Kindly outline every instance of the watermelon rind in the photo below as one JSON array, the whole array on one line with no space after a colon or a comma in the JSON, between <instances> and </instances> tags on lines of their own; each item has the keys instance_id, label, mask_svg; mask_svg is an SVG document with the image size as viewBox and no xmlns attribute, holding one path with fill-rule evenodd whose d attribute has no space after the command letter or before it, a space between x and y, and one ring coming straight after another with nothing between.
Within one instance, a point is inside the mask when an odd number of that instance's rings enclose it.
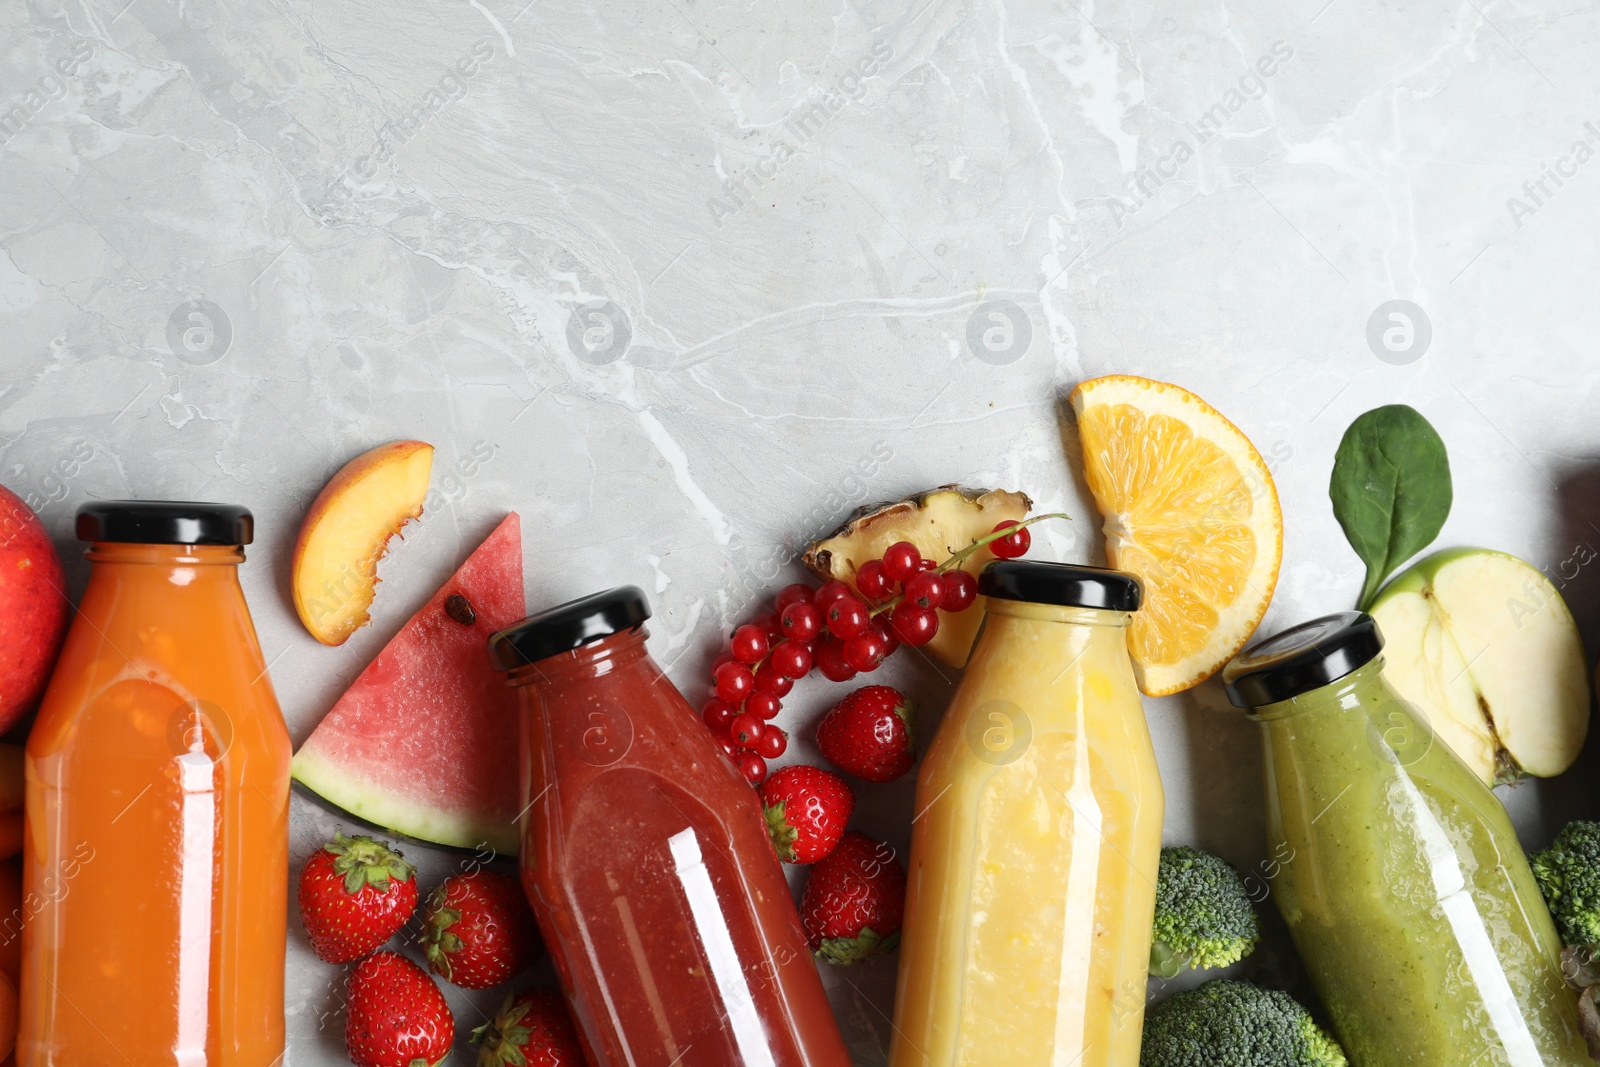
<instances>
[{"instance_id":1,"label":"watermelon rind","mask_svg":"<svg viewBox=\"0 0 1600 1067\"><path fill-rule=\"evenodd\" d=\"M406 838L423 844L480 852L486 847L501 856L517 856L520 835L517 824L498 822L490 824L414 804L370 786L349 773L348 767L336 766L322 759L311 746L305 746L292 758L291 777L303 788L299 791L338 813L368 824L372 828L389 835Z\"/></svg>"},{"instance_id":2,"label":"watermelon rind","mask_svg":"<svg viewBox=\"0 0 1600 1067\"><path fill-rule=\"evenodd\" d=\"M368 663L303 742L290 767L297 790L347 818L369 825L385 834L448 848L516 856L519 834L517 698L493 670L484 648L489 636L527 614L523 588L520 516L511 511ZM459 594L473 610L466 620L447 606Z\"/></svg>"}]
</instances>

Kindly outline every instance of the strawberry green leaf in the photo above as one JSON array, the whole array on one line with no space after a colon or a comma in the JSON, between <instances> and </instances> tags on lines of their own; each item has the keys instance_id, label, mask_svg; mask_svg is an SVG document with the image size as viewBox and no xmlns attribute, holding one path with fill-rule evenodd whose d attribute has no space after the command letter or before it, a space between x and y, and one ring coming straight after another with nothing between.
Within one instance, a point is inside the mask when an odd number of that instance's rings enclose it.
<instances>
[{"instance_id":1,"label":"strawberry green leaf","mask_svg":"<svg viewBox=\"0 0 1600 1067\"><path fill-rule=\"evenodd\" d=\"M885 938L867 926L856 938L836 938L824 939L816 951L818 956L830 963L838 965L851 965L865 960L874 956L892 951L899 944L900 932L896 931Z\"/></svg>"},{"instance_id":2,"label":"strawberry green leaf","mask_svg":"<svg viewBox=\"0 0 1600 1067\"><path fill-rule=\"evenodd\" d=\"M451 954L463 950L463 941L449 928L461 920L462 914L459 910L443 906L444 893L441 885L431 898L422 939L430 969L450 981L452 974Z\"/></svg>"},{"instance_id":3,"label":"strawberry green leaf","mask_svg":"<svg viewBox=\"0 0 1600 1067\"><path fill-rule=\"evenodd\" d=\"M380 891L386 891L391 880L408 881L413 877L414 867L403 860L400 853L367 836L349 837L336 831L334 842L323 847L325 851L335 856L334 871L344 877L344 889L351 894L359 893L368 884Z\"/></svg>"},{"instance_id":4,"label":"strawberry green leaf","mask_svg":"<svg viewBox=\"0 0 1600 1067\"><path fill-rule=\"evenodd\" d=\"M525 1067L527 1061L520 1048L529 1042L533 1034L532 1028L521 1024L530 1009L528 1004L514 1005L515 997L508 993L501 1008L493 1021L478 1027L472 1031L471 1040L483 1045L478 1058L479 1067L495 1067L500 1064L509 1067Z\"/></svg>"},{"instance_id":5,"label":"strawberry green leaf","mask_svg":"<svg viewBox=\"0 0 1600 1067\"><path fill-rule=\"evenodd\" d=\"M908 699L903 699L894 706L893 712L902 722L906 731L907 739L907 749L914 753L916 749L916 736L914 722L915 704Z\"/></svg>"},{"instance_id":6,"label":"strawberry green leaf","mask_svg":"<svg viewBox=\"0 0 1600 1067\"><path fill-rule=\"evenodd\" d=\"M777 803L765 806L765 817L769 833L778 856L784 862L794 862L797 855L795 845L798 838L798 830L785 819L785 801L778 801Z\"/></svg>"}]
</instances>

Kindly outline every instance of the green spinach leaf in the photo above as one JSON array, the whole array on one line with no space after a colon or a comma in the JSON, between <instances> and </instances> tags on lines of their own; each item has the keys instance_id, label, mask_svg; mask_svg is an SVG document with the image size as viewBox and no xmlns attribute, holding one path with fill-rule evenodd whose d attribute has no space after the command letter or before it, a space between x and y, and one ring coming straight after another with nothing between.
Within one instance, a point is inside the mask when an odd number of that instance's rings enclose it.
<instances>
[{"instance_id":1,"label":"green spinach leaf","mask_svg":"<svg viewBox=\"0 0 1600 1067\"><path fill-rule=\"evenodd\" d=\"M1438 433L1420 413L1406 405L1387 405L1364 413L1349 426L1337 450L1329 491L1336 518L1367 569L1358 607L1366 611L1387 576L1433 541L1448 516L1452 501L1452 486L1446 448Z\"/></svg>"}]
</instances>

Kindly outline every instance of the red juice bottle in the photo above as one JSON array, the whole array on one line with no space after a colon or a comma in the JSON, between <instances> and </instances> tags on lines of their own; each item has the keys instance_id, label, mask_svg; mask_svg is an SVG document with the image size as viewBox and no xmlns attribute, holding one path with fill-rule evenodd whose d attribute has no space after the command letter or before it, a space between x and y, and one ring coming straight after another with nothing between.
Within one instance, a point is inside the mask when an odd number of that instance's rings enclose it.
<instances>
[{"instance_id":1,"label":"red juice bottle","mask_svg":"<svg viewBox=\"0 0 1600 1067\"><path fill-rule=\"evenodd\" d=\"M489 639L490 659L521 694L525 812L520 860L522 882L560 976L593 1067L848 1067L850 1062L806 941L756 793L721 753L707 728L644 648L649 607L639 588L623 587L573 601L530 617Z\"/></svg>"}]
</instances>

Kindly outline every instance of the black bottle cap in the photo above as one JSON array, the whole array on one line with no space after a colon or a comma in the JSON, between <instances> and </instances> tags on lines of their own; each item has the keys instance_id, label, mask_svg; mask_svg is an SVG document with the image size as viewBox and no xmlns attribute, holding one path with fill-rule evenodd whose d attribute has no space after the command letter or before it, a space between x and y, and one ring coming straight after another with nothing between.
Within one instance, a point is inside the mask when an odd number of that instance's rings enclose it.
<instances>
[{"instance_id":1,"label":"black bottle cap","mask_svg":"<svg viewBox=\"0 0 1600 1067\"><path fill-rule=\"evenodd\" d=\"M1363 612L1347 611L1317 618L1251 645L1227 664L1222 675L1230 702L1239 707L1259 707L1286 700L1329 684L1357 670L1380 654L1384 642L1374 618Z\"/></svg>"},{"instance_id":2,"label":"black bottle cap","mask_svg":"<svg viewBox=\"0 0 1600 1067\"><path fill-rule=\"evenodd\" d=\"M1110 569L1040 561L1001 560L990 563L979 577L979 591L986 596L1001 599L1064 606L1092 608L1124 612L1137 611L1142 603L1142 588L1137 578L1128 573Z\"/></svg>"},{"instance_id":3,"label":"black bottle cap","mask_svg":"<svg viewBox=\"0 0 1600 1067\"><path fill-rule=\"evenodd\" d=\"M86 503L78 509L75 528L76 536L80 541L152 544L237 546L252 543L254 522L252 513L245 507L221 503L181 501L110 500Z\"/></svg>"},{"instance_id":4,"label":"black bottle cap","mask_svg":"<svg viewBox=\"0 0 1600 1067\"><path fill-rule=\"evenodd\" d=\"M493 668L500 671L512 670L552 656L572 651L584 645L636 627L650 618L650 609L644 593L635 586L624 586L576 599L527 617L520 622L494 634L488 640L488 653Z\"/></svg>"}]
</instances>

